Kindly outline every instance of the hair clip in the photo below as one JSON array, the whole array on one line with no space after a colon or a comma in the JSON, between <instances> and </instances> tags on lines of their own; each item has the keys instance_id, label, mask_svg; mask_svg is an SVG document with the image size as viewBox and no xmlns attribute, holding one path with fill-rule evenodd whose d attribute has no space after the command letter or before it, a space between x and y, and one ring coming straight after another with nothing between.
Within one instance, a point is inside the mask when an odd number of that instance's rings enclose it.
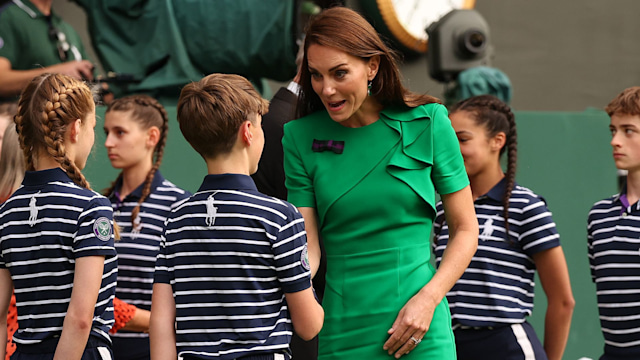
<instances>
[{"instance_id":1,"label":"hair clip","mask_svg":"<svg viewBox=\"0 0 640 360\"><path fill-rule=\"evenodd\" d=\"M315 152L331 151L337 154L343 153L344 147L344 141L325 140L321 140L313 139L312 150Z\"/></svg>"}]
</instances>

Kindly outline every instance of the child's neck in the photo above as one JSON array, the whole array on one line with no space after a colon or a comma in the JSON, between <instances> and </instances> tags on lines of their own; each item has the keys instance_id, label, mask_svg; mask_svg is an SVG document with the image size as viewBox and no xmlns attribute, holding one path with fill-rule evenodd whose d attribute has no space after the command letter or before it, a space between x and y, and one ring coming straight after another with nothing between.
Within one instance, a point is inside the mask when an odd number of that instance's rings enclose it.
<instances>
[{"instance_id":1,"label":"child's neck","mask_svg":"<svg viewBox=\"0 0 640 360\"><path fill-rule=\"evenodd\" d=\"M137 188L145 181L147 176L153 165L149 162L145 162L144 164L140 164L135 167L123 170L122 175L122 183L118 193L121 201L130 194Z\"/></svg>"},{"instance_id":2,"label":"child's neck","mask_svg":"<svg viewBox=\"0 0 640 360\"><path fill-rule=\"evenodd\" d=\"M487 193L505 177L504 173L501 168L499 162L497 166L484 170L479 173L469 177L472 194L474 201L479 197Z\"/></svg>"},{"instance_id":3,"label":"child's neck","mask_svg":"<svg viewBox=\"0 0 640 360\"><path fill-rule=\"evenodd\" d=\"M238 152L232 151L231 153L223 154L212 159L206 159L208 174L239 174L250 175L251 172L248 158L244 152Z\"/></svg>"},{"instance_id":4,"label":"child's neck","mask_svg":"<svg viewBox=\"0 0 640 360\"><path fill-rule=\"evenodd\" d=\"M640 171L629 171L627 176L626 189L626 194L629 204L635 204L640 198Z\"/></svg>"}]
</instances>

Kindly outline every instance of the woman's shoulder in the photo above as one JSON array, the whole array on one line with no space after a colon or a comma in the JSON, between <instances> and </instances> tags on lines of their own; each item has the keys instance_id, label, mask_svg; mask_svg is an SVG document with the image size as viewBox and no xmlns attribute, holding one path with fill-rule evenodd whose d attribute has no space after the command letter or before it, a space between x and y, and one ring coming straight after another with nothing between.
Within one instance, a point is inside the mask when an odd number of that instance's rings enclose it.
<instances>
[{"instance_id":1,"label":"woman's shoulder","mask_svg":"<svg viewBox=\"0 0 640 360\"><path fill-rule=\"evenodd\" d=\"M328 114L325 110L321 110L305 116L288 122L284 126L285 132L290 131L296 132L301 131L306 131L314 128L323 127L331 123L327 122L328 118L330 121Z\"/></svg>"},{"instance_id":2,"label":"woman's shoulder","mask_svg":"<svg viewBox=\"0 0 640 360\"><path fill-rule=\"evenodd\" d=\"M429 103L413 107L401 105L395 105L389 106L382 110L381 113L390 119L400 121L433 120L448 119L448 111L444 105L437 103Z\"/></svg>"}]
</instances>

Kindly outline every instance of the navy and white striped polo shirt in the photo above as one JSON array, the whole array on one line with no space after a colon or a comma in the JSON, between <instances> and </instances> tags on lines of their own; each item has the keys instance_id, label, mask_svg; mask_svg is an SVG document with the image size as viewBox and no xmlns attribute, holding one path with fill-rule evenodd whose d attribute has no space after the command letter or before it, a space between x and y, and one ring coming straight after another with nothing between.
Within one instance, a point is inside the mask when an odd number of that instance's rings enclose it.
<instances>
[{"instance_id":1,"label":"navy and white striped polo shirt","mask_svg":"<svg viewBox=\"0 0 640 360\"><path fill-rule=\"evenodd\" d=\"M544 200L530 190L516 184L512 193L509 204L509 226L510 240L506 240L505 234L502 199L505 189L505 179L503 179L486 194L476 199L474 203L480 230L477 250L469 266L447 295L451 311L454 326L491 327L524 322L526 316L530 315L533 309L535 264L532 257L536 253L561 245L555 224ZM438 202L434 226L436 263L439 265L449 237L449 230L445 220L442 202Z\"/></svg>"},{"instance_id":2,"label":"navy and white striped polo shirt","mask_svg":"<svg viewBox=\"0 0 640 360\"><path fill-rule=\"evenodd\" d=\"M61 168L26 173L22 185L0 208L0 267L10 271L14 286L17 303L19 329L14 336L14 341L20 344L33 344L61 334L64 319L70 300L74 279L75 259L87 256L105 256L105 263L102 281L95 309L91 333L110 341L108 332L114 322L112 301L114 297L117 273L117 258L114 242L111 205L107 199L98 193L76 186Z\"/></svg>"},{"instance_id":3,"label":"navy and white striped polo shirt","mask_svg":"<svg viewBox=\"0 0 640 360\"><path fill-rule=\"evenodd\" d=\"M259 353L287 352L292 334L292 326L284 294L301 291L311 286L304 225L303 219L295 207L287 202L259 193L251 177L237 174L207 175L198 192L175 209L167 220L164 237L156 265L155 282L171 284L176 302L176 341L179 355L197 355L202 358L226 360Z\"/></svg>"},{"instance_id":4,"label":"navy and white striped polo shirt","mask_svg":"<svg viewBox=\"0 0 640 360\"><path fill-rule=\"evenodd\" d=\"M640 202L630 206L626 202L626 196L619 194L595 203L588 215L588 253L592 278L596 285L598 304L601 326L605 341L605 354L640 358Z\"/></svg>"},{"instance_id":5,"label":"navy and white striped polo shirt","mask_svg":"<svg viewBox=\"0 0 640 360\"><path fill-rule=\"evenodd\" d=\"M131 214L142 194L143 184L138 187L121 202L116 193L121 188L122 182L117 183L114 192L109 196L114 212L114 219L120 228L121 239L115 243L118 254L118 277L116 291L116 296L120 299L141 309L150 310L155 264L165 220L175 204L189 197L190 194L164 179L159 170L152 181L150 194L141 205L139 213L139 225L137 229L132 228ZM149 337L146 333L120 331L113 337Z\"/></svg>"}]
</instances>

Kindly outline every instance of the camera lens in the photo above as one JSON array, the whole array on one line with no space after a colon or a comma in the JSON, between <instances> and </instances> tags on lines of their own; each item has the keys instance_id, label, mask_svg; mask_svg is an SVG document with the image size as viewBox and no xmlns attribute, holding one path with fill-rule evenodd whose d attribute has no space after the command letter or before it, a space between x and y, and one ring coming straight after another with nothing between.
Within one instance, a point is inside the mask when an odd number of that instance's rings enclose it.
<instances>
[{"instance_id":1,"label":"camera lens","mask_svg":"<svg viewBox=\"0 0 640 360\"><path fill-rule=\"evenodd\" d=\"M464 32L460 39L460 49L462 53L468 56L474 56L479 54L483 52L485 48L487 43L487 39L486 35L481 30L471 29Z\"/></svg>"}]
</instances>

